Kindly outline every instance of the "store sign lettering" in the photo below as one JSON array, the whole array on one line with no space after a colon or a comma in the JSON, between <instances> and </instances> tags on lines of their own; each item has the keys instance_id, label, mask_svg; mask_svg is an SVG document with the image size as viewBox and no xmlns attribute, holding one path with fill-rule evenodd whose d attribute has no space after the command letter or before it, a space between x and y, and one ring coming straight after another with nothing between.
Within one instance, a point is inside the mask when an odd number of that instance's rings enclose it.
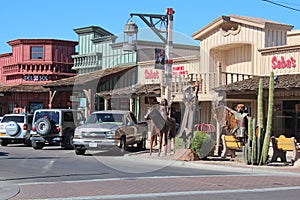
<instances>
[{"instance_id":1,"label":"store sign lettering","mask_svg":"<svg viewBox=\"0 0 300 200\"><path fill-rule=\"evenodd\" d=\"M277 59L276 55L275 57L274 55L271 62L272 62L272 68L275 69L293 68L297 67L296 66L296 60L292 57L288 58L290 59L286 59L282 56L281 55L281 59Z\"/></svg>"},{"instance_id":2,"label":"store sign lettering","mask_svg":"<svg viewBox=\"0 0 300 200\"><path fill-rule=\"evenodd\" d=\"M152 69L148 70L149 69L145 69L144 74L145 79L159 79L159 74L158 70L153 71Z\"/></svg>"},{"instance_id":3,"label":"store sign lettering","mask_svg":"<svg viewBox=\"0 0 300 200\"><path fill-rule=\"evenodd\" d=\"M44 75L25 75L24 78L25 81L48 81L48 76Z\"/></svg>"},{"instance_id":4,"label":"store sign lettering","mask_svg":"<svg viewBox=\"0 0 300 200\"><path fill-rule=\"evenodd\" d=\"M188 70L186 70L184 66L174 66L173 68L172 66L172 71L173 75L183 75L188 74Z\"/></svg>"}]
</instances>

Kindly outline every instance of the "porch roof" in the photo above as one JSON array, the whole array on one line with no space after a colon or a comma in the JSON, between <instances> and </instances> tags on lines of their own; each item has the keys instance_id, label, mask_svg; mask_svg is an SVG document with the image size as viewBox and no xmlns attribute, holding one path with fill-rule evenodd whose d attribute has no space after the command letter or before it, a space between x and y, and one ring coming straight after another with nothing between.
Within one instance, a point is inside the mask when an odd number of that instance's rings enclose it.
<instances>
[{"instance_id":1,"label":"porch roof","mask_svg":"<svg viewBox=\"0 0 300 200\"><path fill-rule=\"evenodd\" d=\"M110 96L114 95L125 96L137 95L148 94L154 94L159 95L160 93L160 84L146 84L144 85L136 85L135 87L131 87L119 88L113 90L107 91L103 91L96 94L99 96Z\"/></svg>"},{"instance_id":2,"label":"porch roof","mask_svg":"<svg viewBox=\"0 0 300 200\"><path fill-rule=\"evenodd\" d=\"M50 90L47 88L45 88L41 85L32 85L20 84L18 85L8 85L0 86L0 92L29 92L38 93L43 92L47 92Z\"/></svg>"},{"instance_id":3,"label":"porch roof","mask_svg":"<svg viewBox=\"0 0 300 200\"><path fill-rule=\"evenodd\" d=\"M260 78L264 79L263 80L263 88L265 89L269 88L269 76L255 76L255 77L236 82L230 84L219 86L221 87L214 88L214 90L220 92L220 91L233 92L257 91L258 91ZM285 75L275 75L276 79L274 83L274 89L285 89L300 88L300 74L289 74Z\"/></svg>"},{"instance_id":4,"label":"porch roof","mask_svg":"<svg viewBox=\"0 0 300 200\"><path fill-rule=\"evenodd\" d=\"M133 65L129 66L115 66L113 67L100 70L86 74L79 75L72 77L62 79L55 81L53 81L44 85L43 86L47 88L60 87L73 87L74 85L78 86L82 86L89 83L100 80L100 78L103 79L111 77L114 74L124 72L131 69L135 67L137 65Z\"/></svg>"}]
</instances>

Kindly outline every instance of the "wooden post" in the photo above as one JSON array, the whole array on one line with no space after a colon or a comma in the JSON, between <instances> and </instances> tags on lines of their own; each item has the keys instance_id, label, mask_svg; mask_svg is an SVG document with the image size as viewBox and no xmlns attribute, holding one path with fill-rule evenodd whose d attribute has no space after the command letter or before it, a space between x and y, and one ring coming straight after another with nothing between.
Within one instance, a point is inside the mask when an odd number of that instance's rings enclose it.
<instances>
[{"instance_id":1,"label":"wooden post","mask_svg":"<svg viewBox=\"0 0 300 200\"><path fill-rule=\"evenodd\" d=\"M88 101L87 109L87 113L88 117L90 115L92 110L94 109L91 107L95 105L92 105L93 100L92 97L92 93L91 89L85 90L87 89L83 89L83 91L85 95L86 96Z\"/></svg>"},{"instance_id":2,"label":"wooden post","mask_svg":"<svg viewBox=\"0 0 300 200\"><path fill-rule=\"evenodd\" d=\"M218 156L220 154L221 134L221 126L219 122L217 120L216 125L216 143L214 153L215 156ZM221 86L222 84L222 68L220 60L218 63L218 86Z\"/></svg>"},{"instance_id":3,"label":"wooden post","mask_svg":"<svg viewBox=\"0 0 300 200\"><path fill-rule=\"evenodd\" d=\"M51 91L50 89L49 94L49 102L48 107L51 109L53 105L52 102L53 104L53 100L55 96L57 91Z\"/></svg>"}]
</instances>

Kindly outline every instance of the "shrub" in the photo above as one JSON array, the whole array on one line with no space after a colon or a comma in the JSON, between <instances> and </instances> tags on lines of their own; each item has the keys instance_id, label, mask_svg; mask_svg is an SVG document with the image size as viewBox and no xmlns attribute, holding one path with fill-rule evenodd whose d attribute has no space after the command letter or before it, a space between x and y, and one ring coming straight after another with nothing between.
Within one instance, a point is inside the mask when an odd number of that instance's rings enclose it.
<instances>
[{"instance_id":1,"label":"shrub","mask_svg":"<svg viewBox=\"0 0 300 200\"><path fill-rule=\"evenodd\" d=\"M196 154L200 159L206 158L212 149L214 145L214 141L212 139L210 135L204 132L199 131L195 131L194 133L194 137L192 141L191 148Z\"/></svg>"}]
</instances>

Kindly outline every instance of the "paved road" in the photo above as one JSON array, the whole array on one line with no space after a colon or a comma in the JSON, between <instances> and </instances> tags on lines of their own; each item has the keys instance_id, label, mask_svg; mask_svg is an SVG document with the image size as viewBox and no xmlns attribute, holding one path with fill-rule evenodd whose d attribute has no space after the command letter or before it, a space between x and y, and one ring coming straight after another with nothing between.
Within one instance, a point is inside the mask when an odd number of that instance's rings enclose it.
<instances>
[{"instance_id":1,"label":"paved road","mask_svg":"<svg viewBox=\"0 0 300 200\"><path fill-rule=\"evenodd\" d=\"M11 199L165 199L199 199L201 196L204 199L236 199L245 199L251 195L258 196L254 199L261 199L267 196L277 199L283 194L287 194L290 200L298 197L300 186L300 179L299 174L291 173L274 173L273 171L261 170L254 170L250 168L240 168L228 166L200 164L181 162L165 159L151 159L128 154L124 156L116 155L114 156L103 153L95 153L85 156L76 156L73 151L65 150L55 147L48 147L41 151L35 151L30 148L21 146L0 147L0 182L1 186L0 199L12 197Z\"/></svg>"}]
</instances>

